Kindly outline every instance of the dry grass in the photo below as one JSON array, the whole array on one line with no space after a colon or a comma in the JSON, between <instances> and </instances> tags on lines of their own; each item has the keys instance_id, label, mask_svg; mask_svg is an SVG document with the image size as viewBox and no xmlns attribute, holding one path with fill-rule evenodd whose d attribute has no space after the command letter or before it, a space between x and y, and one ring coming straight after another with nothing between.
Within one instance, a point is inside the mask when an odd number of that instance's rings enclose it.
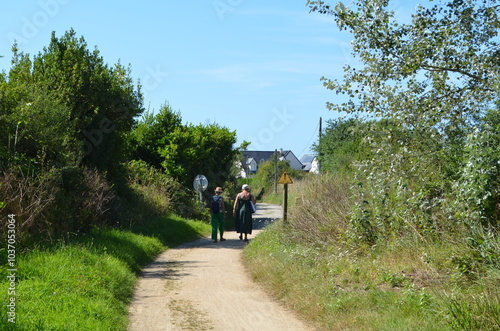
<instances>
[{"instance_id":1,"label":"dry grass","mask_svg":"<svg viewBox=\"0 0 500 331\"><path fill-rule=\"evenodd\" d=\"M194 306L192 302L185 300L180 299L178 300L174 299L170 299L169 304L169 308L173 313L173 317L174 323L178 326L183 330L188 330L205 331L214 330L210 322L207 318L207 314L201 311Z\"/></svg>"},{"instance_id":2,"label":"dry grass","mask_svg":"<svg viewBox=\"0 0 500 331\"><path fill-rule=\"evenodd\" d=\"M291 227L296 230L301 239L310 242L330 242L338 240L340 236L344 233L348 225L347 218L351 205L348 197L350 196L350 187L349 183L341 178L337 178L330 175L310 176L307 181L301 181L293 184L291 191L294 201L293 207L290 211L290 215L289 222Z\"/></svg>"},{"instance_id":3,"label":"dry grass","mask_svg":"<svg viewBox=\"0 0 500 331\"><path fill-rule=\"evenodd\" d=\"M18 220L17 231L19 240L23 239L26 233L31 232L42 232L45 225L43 219L43 214L47 207L54 203L58 190L54 178L50 176L41 176L35 177L32 175L28 175L21 172L17 173L11 169L0 175L0 195L6 204L6 209L0 209L0 215L14 214ZM7 228L5 224L1 223L3 230ZM5 221L7 216L1 218Z\"/></svg>"},{"instance_id":4,"label":"dry grass","mask_svg":"<svg viewBox=\"0 0 500 331\"><path fill-rule=\"evenodd\" d=\"M0 210L0 215L15 214L18 221L17 228L18 240L22 242L26 240L39 238L45 240L54 236L61 236L89 229L93 224L102 225L106 223L107 217L110 213L111 204L115 197L114 189L105 176L96 170L85 168L77 168L59 169L54 168L38 173L26 173L19 169L10 169L0 175L0 195L5 201L6 207ZM2 229L6 229L5 225Z\"/></svg>"},{"instance_id":5,"label":"dry grass","mask_svg":"<svg viewBox=\"0 0 500 331\"><path fill-rule=\"evenodd\" d=\"M344 235L349 228L349 213L351 205L348 183L331 176L323 176L292 184L290 192L294 203L290 209L288 224L277 223L269 227L245 249L244 256L247 267L254 279L268 288L269 292L314 325L320 330L441 330L463 329L473 325L477 330L488 330L498 322L499 272L494 265L481 274L475 272L470 249L456 238L446 239L424 238L411 231L387 241L380 240L373 246L357 243ZM470 268L471 275L465 277L462 268Z\"/></svg>"},{"instance_id":6,"label":"dry grass","mask_svg":"<svg viewBox=\"0 0 500 331\"><path fill-rule=\"evenodd\" d=\"M292 238L296 236L290 228L278 223L269 228L252 242L247 248L244 255L247 267L255 280L265 286L271 294L311 323L320 330L448 330L449 328L442 316L436 313L437 300L429 288L441 289L443 276L430 265L421 259L419 252L408 252L400 255L396 250L382 248L366 251L347 251L344 245L331 243L323 246L295 242Z\"/></svg>"}]
</instances>

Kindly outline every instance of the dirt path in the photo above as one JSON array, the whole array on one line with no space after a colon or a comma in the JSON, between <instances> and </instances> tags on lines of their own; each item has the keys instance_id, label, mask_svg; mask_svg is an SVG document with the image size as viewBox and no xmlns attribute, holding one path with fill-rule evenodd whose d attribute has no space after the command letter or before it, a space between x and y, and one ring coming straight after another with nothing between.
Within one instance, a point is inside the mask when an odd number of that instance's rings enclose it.
<instances>
[{"instance_id":1,"label":"dirt path","mask_svg":"<svg viewBox=\"0 0 500 331\"><path fill-rule=\"evenodd\" d=\"M157 260L143 270L143 274L137 285L133 301L129 309L130 316L129 331L182 330L213 330L218 331L251 330L268 331L291 330L310 330L307 326L295 318L293 314L269 298L247 275L241 262L241 255L244 244L233 230L225 233L227 241L214 243L208 237L168 250L159 256ZM258 204L258 211L254 216L254 232L248 239L255 237L266 223L281 216L279 207L265 204Z\"/></svg>"}]
</instances>

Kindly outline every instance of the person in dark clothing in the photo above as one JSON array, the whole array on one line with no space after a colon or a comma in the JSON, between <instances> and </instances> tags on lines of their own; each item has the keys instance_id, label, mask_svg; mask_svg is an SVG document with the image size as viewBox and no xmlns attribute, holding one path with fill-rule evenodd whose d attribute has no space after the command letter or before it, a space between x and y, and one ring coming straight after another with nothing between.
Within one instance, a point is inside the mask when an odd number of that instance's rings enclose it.
<instances>
[{"instance_id":1,"label":"person in dark clothing","mask_svg":"<svg viewBox=\"0 0 500 331\"><path fill-rule=\"evenodd\" d=\"M235 224L236 232L240 234L239 238L243 241L243 233L244 235L244 240L248 242L248 234L252 234L252 210L256 203L255 198L250 192L250 187L246 184L242 186L242 191L236 196L233 208L233 215L235 219Z\"/></svg>"},{"instance_id":2,"label":"person in dark clothing","mask_svg":"<svg viewBox=\"0 0 500 331\"><path fill-rule=\"evenodd\" d=\"M212 232L212 240L217 243L218 232L220 232L220 241L224 241L227 240L223 238L224 230L225 209L224 204L224 200L222 196L223 190L220 186L215 189L215 194L212 198L211 218Z\"/></svg>"}]
</instances>

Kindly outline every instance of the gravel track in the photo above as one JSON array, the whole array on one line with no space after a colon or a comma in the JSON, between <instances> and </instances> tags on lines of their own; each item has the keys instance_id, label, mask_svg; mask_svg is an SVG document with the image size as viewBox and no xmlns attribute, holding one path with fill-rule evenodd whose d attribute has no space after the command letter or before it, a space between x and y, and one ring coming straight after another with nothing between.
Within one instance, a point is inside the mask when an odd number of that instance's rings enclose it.
<instances>
[{"instance_id":1,"label":"gravel track","mask_svg":"<svg viewBox=\"0 0 500 331\"><path fill-rule=\"evenodd\" d=\"M279 304L271 299L246 273L241 261L242 251L246 243L240 240L234 231L228 231L224 235L228 241L214 243L208 237L170 249L161 254L156 260L145 268L137 284L134 297L129 309L130 321L128 331L183 330L199 330L232 331L237 330L302 331L311 329ZM248 237L251 241L266 225L282 215L280 206L259 203L254 218L254 232Z\"/></svg>"}]
</instances>

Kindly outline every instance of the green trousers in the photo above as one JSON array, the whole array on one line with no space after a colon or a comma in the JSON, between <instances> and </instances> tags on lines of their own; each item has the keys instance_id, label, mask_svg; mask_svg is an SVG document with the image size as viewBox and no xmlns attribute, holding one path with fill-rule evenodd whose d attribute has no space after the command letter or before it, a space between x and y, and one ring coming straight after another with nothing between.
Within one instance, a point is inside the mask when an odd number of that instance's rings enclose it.
<instances>
[{"instance_id":1,"label":"green trousers","mask_svg":"<svg viewBox=\"0 0 500 331\"><path fill-rule=\"evenodd\" d=\"M212 239L217 241L217 236L219 230L220 233L220 238L223 238L224 228L224 215L225 214L221 213L216 214L212 213L211 223L212 227Z\"/></svg>"}]
</instances>

